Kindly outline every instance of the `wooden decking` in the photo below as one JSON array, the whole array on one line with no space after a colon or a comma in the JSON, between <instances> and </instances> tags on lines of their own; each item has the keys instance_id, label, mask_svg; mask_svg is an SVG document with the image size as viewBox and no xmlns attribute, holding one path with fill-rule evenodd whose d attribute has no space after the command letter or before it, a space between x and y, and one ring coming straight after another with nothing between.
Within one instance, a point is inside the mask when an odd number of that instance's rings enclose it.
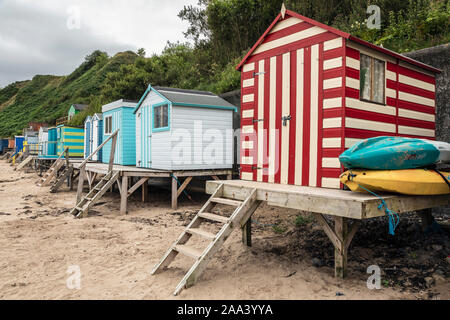
<instances>
[{"instance_id":1,"label":"wooden decking","mask_svg":"<svg viewBox=\"0 0 450 320\"><path fill-rule=\"evenodd\" d=\"M232 199L241 200L245 199L248 190L257 188L257 199L266 202L271 205L301 210L311 212L361 220L362 219L385 216L384 210L377 209L382 202L379 198L368 194L356 193L349 191L331 189L304 187L257 182L238 180L233 180L229 181L208 181L206 187L206 193L211 194L217 188L220 183L224 183L224 192L225 196ZM450 195L434 196L404 196L388 194L380 194L388 206L390 210L400 213L415 211L448 205L450 204Z\"/></svg>"},{"instance_id":2,"label":"wooden decking","mask_svg":"<svg viewBox=\"0 0 450 320\"><path fill-rule=\"evenodd\" d=\"M232 169L191 170L181 171L156 170L152 169L140 168L133 166L126 166L114 164L111 171L120 172L120 178L117 183L121 194L121 214L127 214L127 199L136 191L141 187L142 193L142 202L147 201L148 187L148 181L153 178L164 178L171 179L172 183L172 191L171 204L173 209L177 209L178 203L178 198L189 184L194 177L211 177L216 180L220 180L219 176L228 179L232 179ZM87 162L84 167L86 172L89 188L91 189L98 175L106 176L109 172L109 164L93 162ZM82 162L76 160L74 161L70 161L76 171L81 169ZM81 195L78 194L77 198Z\"/></svg>"},{"instance_id":3,"label":"wooden decking","mask_svg":"<svg viewBox=\"0 0 450 320\"><path fill-rule=\"evenodd\" d=\"M223 197L234 200L244 200L251 191L256 190L256 200L276 206L301 210L312 212L335 248L335 276L341 278L345 277L347 272L347 255L349 246L363 219L385 216L384 208L378 208L383 203L381 199L371 195L354 193L350 191L292 186L257 182L237 180L230 181L207 181L206 192L211 195L221 184L223 188ZM431 208L450 205L450 195L434 196L406 196L387 194L380 194L389 209L399 214L407 212L418 211L424 221L432 221ZM244 244L251 246L251 217L242 228ZM324 215L332 216L334 223L334 229L329 223Z\"/></svg>"}]
</instances>

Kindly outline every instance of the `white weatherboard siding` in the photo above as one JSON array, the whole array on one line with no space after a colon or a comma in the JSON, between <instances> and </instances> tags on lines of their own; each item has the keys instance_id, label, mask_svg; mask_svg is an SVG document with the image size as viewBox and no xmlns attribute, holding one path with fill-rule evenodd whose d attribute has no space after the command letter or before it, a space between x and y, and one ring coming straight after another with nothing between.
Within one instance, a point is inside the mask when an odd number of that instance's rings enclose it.
<instances>
[{"instance_id":1,"label":"white weatherboard siding","mask_svg":"<svg viewBox=\"0 0 450 320\"><path fill-rule=\"evenodd\" d=\"M233 138L232 134L233 122L233 111L229 110L206 108L182 107L173 106L172 111L171 131L172 138L171 148L167 148L167 143L171 138L162 137L159 142L155 141L159 135L154 133L152 142L152 146L154 166L156 169L159 162L163 161L162 156L159 156L160 148L169 149L171 154L174 148L181 149L186 145L177 145L177 142L173 140L175 138L179 141L176 130L180 130L189 136L191 141L189 148L191 156L186 163L176 163L172 157L172 170L222 169L232 168L233 162ZM212 153L211 150L217 150L218 154L222 154L218 163L207 163L206 155ZM208 134L215 136L220 133L220 139L216 138L208 141ZM194 128L201 128L203 129L194 134Z\"/></svg>"}]
</instances>

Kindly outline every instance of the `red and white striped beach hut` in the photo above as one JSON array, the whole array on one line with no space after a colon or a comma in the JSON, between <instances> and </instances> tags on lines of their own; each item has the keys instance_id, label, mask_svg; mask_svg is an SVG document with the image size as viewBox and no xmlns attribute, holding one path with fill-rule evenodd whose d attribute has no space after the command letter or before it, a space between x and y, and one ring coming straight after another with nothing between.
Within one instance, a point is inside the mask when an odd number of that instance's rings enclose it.
<instances>
[{"instance_id":1,"label":"red and white striped beach hut","mask_svg":"<svg viewBox=\"0 0 450 320\"><path fill-rule=\"evenodd\" d=\"M339 176L342 170L338 158L341 153L361 139L378 136L403 136L435 139L435 77L439 70L404 56L354 37L348 34L288 10L283 10L237 67L241 72L241 144L241 179L254 181L327 188L340 188Z\"/></svg>"}]
</instances>

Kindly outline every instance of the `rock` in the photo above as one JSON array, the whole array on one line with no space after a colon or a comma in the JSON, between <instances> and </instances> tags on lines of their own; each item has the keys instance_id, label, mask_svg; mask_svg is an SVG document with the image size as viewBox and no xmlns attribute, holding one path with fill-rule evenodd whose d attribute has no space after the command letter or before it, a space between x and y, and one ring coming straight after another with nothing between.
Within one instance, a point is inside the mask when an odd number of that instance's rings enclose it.
<instances>
[{"instance_id":1,"label":"rock","mask_svg":"<svg viewBox=\"0 0 450 320\"><path fill-rule=\"evenodd\" d=\"M313 258L312 260L312 264L316 267L320 267L323 266L323 261L317 258Z\"/></svg>"},{"instance_id":2,"label":"rock","mask_svg":"<svg viewBox=\"0 0 450 320\"><path fill-rule=\"evenodd\" d=\"M426 287L430 288L435 282L435 279L432 277L427 277L423 280L425 280Z\"/></svg>"},{"instance_id":3,"label":"rock","mask_svg":"<svg viewBox=\"0 0 450 320\"><path fill-rule=\"evenodd\" d=\"M450 264L450 257L449 255L446 259L447 263Z\"/></svg>"},{"instance_id":4,"label":"rock","mask_svg":"<svg viewBox=\"0 0 450 320\"><path fill-rule=\"evenodd\" d=\"M442 250L443 248L443 246L441 245L433 245L431 246L433 250L438 251Z\"/></svg>"},{"instance_id":5,"label":"rock","mask_svg":"<svg viewBox=\"0 0 450 320\"><path fill-rule=\"evenodd\" d=\"M437 273L434 273L432 277L434 281L434 283L439 284L443 284L447 282L445 278L441 275Z\"/></svg>"}]
</instances>

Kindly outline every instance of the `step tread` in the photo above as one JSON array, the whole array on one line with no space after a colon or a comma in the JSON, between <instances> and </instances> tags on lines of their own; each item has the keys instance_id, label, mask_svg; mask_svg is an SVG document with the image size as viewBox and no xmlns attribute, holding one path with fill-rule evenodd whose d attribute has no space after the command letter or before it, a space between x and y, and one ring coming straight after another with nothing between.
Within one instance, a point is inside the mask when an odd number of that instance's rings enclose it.
<instances>
[{"instance_id":1,"label":"step tread","mask_svg":"<svg viewBox=\"0 0 450 320\"><path fill-rule=\"evenodd\" d=\"M211 201L216 203L233 206L239 206L243 203L240 201L223 198L211 198Z\"/></svg>"},{"instance_id":2,"label":"step tread","mask_svg":"<svg viewBox=\"0 0 450 320\"><path fill-rule=\"evenodd\" d=\"M196 259L198 259L202 254L203 253L198 250L193 248L185 245L176 245L174 248L176 251L186 256Z\"/></svg>"},{"instance_id":3,"label":"step tread","mask_svg":"<svg viewBox=\"0 0 450 320\"><path fill-rule=\"evenodd\" d=\"M187 232L194 235L198 235L204 238L209 239L215 239L216 236L217 235L210 232L197 228L190 228L192 229L188 229Z\"/></svg>"},{"instance_id":4,"label":"step tread","mask_svg":"<svg viewBox=\"0 0 450 320\"><path fill-rule=\"evenodd\" d=\"M210 220L219 222L226 223L229 221L229 218L227 217L215 214L206 212L202 212L204 213L199 213L198 216L202 218Z\"/></svg>"}]
</instances>

